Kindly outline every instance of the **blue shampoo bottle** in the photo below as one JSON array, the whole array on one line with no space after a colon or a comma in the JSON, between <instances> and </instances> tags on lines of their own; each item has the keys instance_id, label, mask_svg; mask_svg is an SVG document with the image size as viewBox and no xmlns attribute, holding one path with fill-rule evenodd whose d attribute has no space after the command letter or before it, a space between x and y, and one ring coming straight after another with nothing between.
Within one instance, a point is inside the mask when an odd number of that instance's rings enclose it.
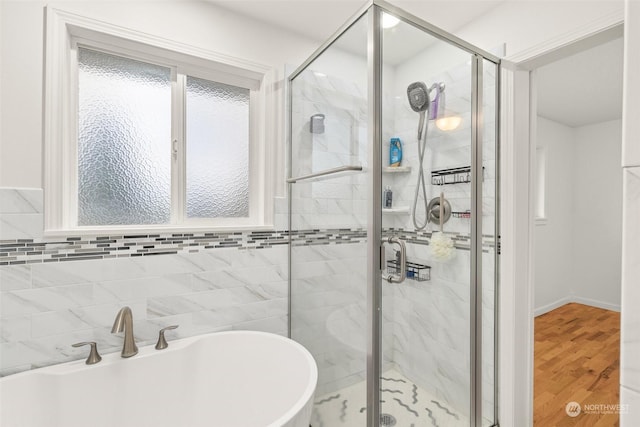
<instances>
[{"instance_id":1,"label":"blue shampoo bottle","mask_svg":"<svg viewBox=\"0 0 640 427\"><path fill-rule=\"evenodd\" d=\"M390 154L389 158L390 160L389 165L392 167L398 167L401 165L402 157L402 143L400 139L396 137L390 139Z\"/></svg>"}]
</instances>

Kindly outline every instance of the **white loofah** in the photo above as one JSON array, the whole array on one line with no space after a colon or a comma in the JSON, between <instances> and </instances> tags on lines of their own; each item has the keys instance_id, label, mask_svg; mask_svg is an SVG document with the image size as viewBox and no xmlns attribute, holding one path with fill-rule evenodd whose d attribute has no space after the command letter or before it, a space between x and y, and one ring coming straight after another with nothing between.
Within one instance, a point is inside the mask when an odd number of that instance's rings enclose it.
<instances>
[{"instance_id":1,"label":"white loofah","mask_svg":"<svg viewBox=\"0 0 640 427\"><path fill-rule=\"evenodd\" d=\"M434 231L430 242L431 254L434 260L441 262L447 261L451 259L455 256L455 252L454 243L452 239L447 235L442 232L436 232Z\"/></svg>"}]
</instances>

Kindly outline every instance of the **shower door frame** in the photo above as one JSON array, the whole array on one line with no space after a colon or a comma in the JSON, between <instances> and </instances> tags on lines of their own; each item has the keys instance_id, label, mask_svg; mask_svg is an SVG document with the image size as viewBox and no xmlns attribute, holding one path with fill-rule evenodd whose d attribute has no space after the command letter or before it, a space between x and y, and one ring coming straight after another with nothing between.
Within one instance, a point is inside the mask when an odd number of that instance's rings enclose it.
<instances>
[{"instance_id":1,"label":"shower door frame","mask_svg":"<svg viewBox=\"0 0 640 427\"><path fill-rule=\"evenodd\" d=\"M482 427L482 341L481 337L482 305L482 169L482 108L483 60L487 60L496 65L495 100L496 187L495 200L495 249L494 344L494 425L498 427L498 386L499 382L498 353L500 226L500 79L501 59L383 0L370 0L344 24L287 78L287 104L289 159L288 179L291 179L292 151L292 95L291 82L353 25L362 18L367 17L368 116L367 120L369 145L368 166L371 177L368 194L369 203L367 217L367 336L366 376L367 399L367 427L375 427L379 425L381 405L379 393L382 364L382 288L381 284L382 236L382 84L382 12L386 12L434 37L458 47L472 55L471 142L471 188L472 198L471 202L470 335L470 405L469 420L472 427ZM289 273L289 337L291 337L291 233L289 233L288 257ZM288 224L291 231L291 182L288 186Z\"/></svg>"}]
</instances>

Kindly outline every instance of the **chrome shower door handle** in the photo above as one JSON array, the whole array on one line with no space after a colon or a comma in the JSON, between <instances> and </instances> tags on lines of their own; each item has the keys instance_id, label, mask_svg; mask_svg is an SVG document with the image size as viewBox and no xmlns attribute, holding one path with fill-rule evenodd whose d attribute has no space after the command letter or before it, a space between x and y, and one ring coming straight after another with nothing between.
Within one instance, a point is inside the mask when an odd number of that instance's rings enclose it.
<instances>
[{"instance_id":1,"label":"chrome shower door handle","mask_svg":"<svg viewBox=\"0 0 640 427\"><path fill-rule=\"evenodd\" d=\"M384 239L382 243L386 243L395 244L400 247L399 271L399 275L385 274L384 269L382 272L382 278L390 283L401 283L405 281L406 275L406 247L404 241L397 237L393 236Z\"/></svg>"}]
</instances>

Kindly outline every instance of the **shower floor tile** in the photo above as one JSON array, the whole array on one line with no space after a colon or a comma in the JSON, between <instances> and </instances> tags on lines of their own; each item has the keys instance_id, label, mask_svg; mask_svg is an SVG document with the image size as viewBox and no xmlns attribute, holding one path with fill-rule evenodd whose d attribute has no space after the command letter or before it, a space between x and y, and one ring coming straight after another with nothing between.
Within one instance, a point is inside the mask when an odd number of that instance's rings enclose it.
<instances>
[{"instance_id":1,"label":"shower floor tile","mask_svg":"<svg viewBox=\"0 0 640 427\"><path fill-rule=\"evenodd\" d=\"M468 419L447 404L438 400L435 396L418 386L395 370L389 370L382 375L381 385L382 391L382 404L381 413L391 415L395 420L395 424L389 423L380 423L381 427L394 425L398 427L461 427L470 425ZM366 425L366 383L363 381L337 391L317 397L311 422L311 427L362 427Z\"/></svg>"}]
</instances>

